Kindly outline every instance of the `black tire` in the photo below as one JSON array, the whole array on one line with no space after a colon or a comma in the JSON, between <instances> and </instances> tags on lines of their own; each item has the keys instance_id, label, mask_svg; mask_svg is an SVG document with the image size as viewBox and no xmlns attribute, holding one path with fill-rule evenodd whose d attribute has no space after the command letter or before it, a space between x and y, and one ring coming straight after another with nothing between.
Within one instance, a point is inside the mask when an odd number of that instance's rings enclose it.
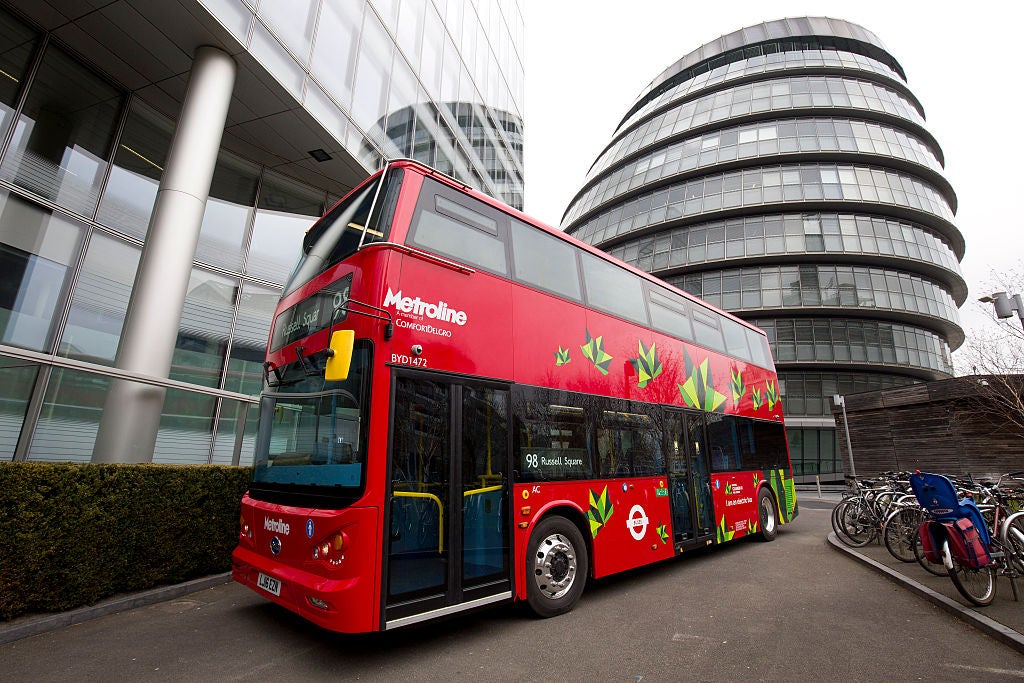
<instances>
[{"instance_id":1,"label":"black tire","mask_svg":"<svg viewBox=\"0 0 1024 683\"><path fill-rule=\"evenodd\" d=\"M773 494L767 487L762 487L759 492L758 497L759 527L759 531L757 537L759 541L769 542L775 539L778 533L778 515Z\"/></svg>"},{"instance_id":2,"label":"black tire","mask_svg":"<svg viewBox=\"0 0 1024 683\"><path fill-rule=\"evenodd\" d=\"M531 534L526 561L527 600L532 611L540 617L547 618L568 612L573 608L581 595L587 580L589 565L588 550L582 534L575 525L563 517L555 515L541 520Z\"/></svg>"},{"instance_id":3,"label":"black tire","mask_svg":"<svg viewBox=\"0 0 1024 683\"><path fill-rule=\"evenodd\" d=\"M851 547L862 547L868 544L874 537L874 527L866 508L867 504L863 500L856 498L850 498L839 503L833 514L833 525L839 539Z\"/></svg>"},{"instance_id":4,"label":"black tire","mask_svg":"<svg viewBox=\"0 0 1024 683\"><path fill-rule=\"evenodd\" d=\"M885 546L892 556L903 562L911 563L916 561L914 547L918 540L918 528L923 520L923 513L919 507L906 507L898 509L887 518L883 527L883 538Z\"/></svg>"},{"instance_id":5,"label":"black tire","mask_svg":"<svg viewBox=\"0 0 1024 683\"><path fill-rule=\"evenodd\" d=\"M1003 548L1007 556L1007 560L1010 567L1018 576L1024 576L1024 519L1020 518L1015 518L1007 528L1006 543Z\"/></svg>"},{"instance_id":6,"label":"black tire","mask_svg":"<svg viewBox=\"0 0 1024 683\"><path fill-rule=\"evenodd\" d=\"M979 569L974 569L960 564L956 558L952 558L952 568L948 569L948 573L957 589L968 601L977 606L985 606L991 604L994 598L996 590L996 569L994 563ZM944 547L943 552L948 554L948 548Z\"/></svg>"}]
</instances>

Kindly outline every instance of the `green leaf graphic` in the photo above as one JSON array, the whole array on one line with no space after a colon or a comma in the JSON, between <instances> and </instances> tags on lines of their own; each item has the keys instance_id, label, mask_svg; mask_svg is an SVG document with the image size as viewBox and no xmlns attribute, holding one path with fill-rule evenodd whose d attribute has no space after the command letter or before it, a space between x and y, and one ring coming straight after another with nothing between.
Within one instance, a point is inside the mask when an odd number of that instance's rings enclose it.
<instances>
[{"instance_id":1,"label":"green leaf graphic","mask_svg":"<svg viewBox=\"0 0 1024 683\"><path fill-rule=\"evenodd\" d=\"M591 361L602 374L607 375L609 366L613 357L609 355L604 351L603 344L603 337L592 338L586 329L586 343L580 347L583 354L587 359Z\"/></svg>"},{"instance_id":2,"label":"green leaf graphic","mask_svg":"<svg viewBox=\"0 0 1024 683\"><path fill-rule=\"evenodd\" d=\"M614 511L614 506L609 502L607 494L607 486L605 486L601 494L597 497L592 489L589 492L589 503L590 507L587 514L589 522L591 534L595 538L602 527L608 522Z\"/></svg>"},{"instance_id":3,"label":"green leaf graphic","mask_svg":"<svg viewBox=\"0 0 1024 683\"><path fill-rule=\"evenodd\" d=\"M761 396L760 390L755 388L751 391L753 407L755 411L760 409L765 403Z\"/></svg>"},{"instance_id":4,"label":"green leaf graphic","mask_svg":"<svg viewBox=\"0 0 1024 683\"><path fill-rule=\"evenodd\" d=\"M709 358L705 358L699 365L695 365L684 346L684 356L687 378L685 384L677 385L684 401L689 407L700 409L709 412L724 412L726 397L715 389L710 367Z\"/></svg>"},{"instance_id":5,"label":"green leaf graphic","mask_svg":"<svg viewBox=\"0 0 1024 683\"><path fill-rule=\"evenodd\" d=\"M746 386L742 377L742 375L734 365L730 371L730 384L733 400L733 404L738 406L746 392Z\"/></svg>"},{"instance_id":6,"label":"green leaf graphic","mask_svg":"<svg viewBox=\"0 0 1024 683\"><path fill-rule=\"evenodd\" d=\"M765 393L768 404L769 411L774 410L775 405L780 401L775 383L768 380Z\"/></svg>"},{"instance_id":7,"label":"green leaf graphic","mask_svg":"<svg viewBox=\"0 0 1024 683\"><path fill-rule=\"evenodd\" d=\"M662 373L663 368L656 351L656 343L653 343L649 350L645 348L642 341L638 341L639 354L638 358L629 359L630 363L633 365L637 372L638 378L638 386L642 388L646 387L650 382Z\"/></svg>"},{"instance_id":8,"label":"green leaf graphic","mask_svg":"<svg viewBox=\"0 0 1024 683\"><path fill-rule=\"evenodd\" d=\"M667 544L668 540L668 535L667 528L665 524L660 524L656 529L656 531L663 544Z\"/></svg>"},{"instance_id":9,"label":"green leaf graphic","mask_svg":"<svg viewBox=\"0 0 1024 683\"><path fill-rule=\"evenodd\" d=\"M791 521L796 512L797 504L797 498L795 492L795 479L791 477L786 479L784 470L780 470L780 475L783 481L783 487L786 493L787 501L787 509L788 513L786 521Z\"/></svg>"},{"instance_id":10,"label":"green leaf graphic","mask_svg":"<svg viewBox=\"0 0 1024 683\"><path fill-rule=\"evenodd\" d=\"M723 514L719 525L717 528L717 541L720 543L732 540L735 535L736 531L728 531L726 524L725 517Z\"/></svg>"},{"instance_id":11,"label":"green leaf graphic","mask_svg":"<svg viewBox=\"0 0 1024 683\"><path fill-rule=\"evenodd\" d=\"M556 366L562 366L569 363L571 359L570 358L569 349L564 349L559 345L558 351L554 353L556 360Z\"/></svg>"}]
</instances>

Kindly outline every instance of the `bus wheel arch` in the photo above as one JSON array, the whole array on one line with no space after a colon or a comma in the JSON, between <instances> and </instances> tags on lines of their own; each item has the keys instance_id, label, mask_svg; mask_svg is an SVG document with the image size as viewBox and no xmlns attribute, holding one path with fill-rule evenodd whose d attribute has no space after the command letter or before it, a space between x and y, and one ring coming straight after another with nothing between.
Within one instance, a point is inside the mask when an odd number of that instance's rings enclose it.
<instances>
[{"instance_id":1,"label":"bus wheel arch","mask_svg":"<svg viewBox=\"0 0 1024 683\"><path fill-rule=\"evenodd\" d=\"M761 541L768 542L774 540L777 536L780 522L778 501L771 487L766 484L758 489L757 501L758 519L758 531L756 538Z\"/></svg>"},{"instance_id":2,"label":"bus wheel arch","mask_svg":"<svg viewBox=\"0 0 1024 683\"><path fill-rule=\"evenodd\" d=\"M525 557L526 591L528 606L538 617L547 618L568 612L574 607L582 593L590 572L590 548L578 521L576 511L569 509L554 509L538 521L531 532Z\"/></svg>"}]
</instances>

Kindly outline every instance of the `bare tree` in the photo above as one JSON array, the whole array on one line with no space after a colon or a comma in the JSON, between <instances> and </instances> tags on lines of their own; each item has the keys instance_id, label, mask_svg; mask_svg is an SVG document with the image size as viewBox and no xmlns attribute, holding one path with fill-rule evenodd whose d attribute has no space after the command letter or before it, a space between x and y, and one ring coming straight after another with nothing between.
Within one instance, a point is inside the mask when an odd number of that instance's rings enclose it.
<instances>
[{"instance_id":1,"label":"bare tree","mask_svg":"<svg viewBox=\"0 0 1024 683\"><path fill-rule=\"evenodd\" d=\"M971 412L985 415L992 428L1009 429L1024 434L1024 329L1018 316L998 320L991 303L979 304L991 322L985 328L971 332L957 358L958 374L967 375L973 382L966 383L964 399L971 404ZM993 275L988 291L1020 292L1024 284L1024 269L1019 265L1010 271Z\"/></svg>"}]
</instances>

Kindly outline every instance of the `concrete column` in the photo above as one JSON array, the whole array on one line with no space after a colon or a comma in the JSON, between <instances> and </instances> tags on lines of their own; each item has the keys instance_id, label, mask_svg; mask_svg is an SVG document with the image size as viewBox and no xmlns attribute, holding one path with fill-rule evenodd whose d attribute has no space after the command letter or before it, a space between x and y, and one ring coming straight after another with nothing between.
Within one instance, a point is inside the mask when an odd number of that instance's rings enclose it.
<instances>
[{"instance_id":1,"label":"concrete column","mask_svg":"<svg viewBox=\"0 0 1024 683\"><path fill-rule=\"evenodd\" d=\"M120 369L164 378L168 377L195 253L236 74L236 65L230 56L214 47L200 47L196 52L186 95L158 190L119 345L116 364ZM92 462L151 462L166 390L123 380L112 380L93 451Z\"/></svg>"}]
</instances>

